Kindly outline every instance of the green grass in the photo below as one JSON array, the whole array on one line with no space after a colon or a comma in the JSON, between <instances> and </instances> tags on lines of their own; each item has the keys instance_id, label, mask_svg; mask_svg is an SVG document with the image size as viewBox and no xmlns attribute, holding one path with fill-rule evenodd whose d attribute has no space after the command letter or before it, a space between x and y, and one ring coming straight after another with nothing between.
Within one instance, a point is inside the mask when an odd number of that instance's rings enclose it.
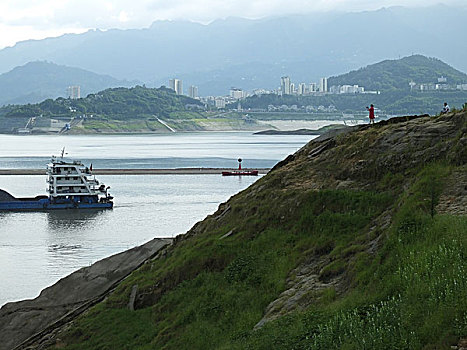
<instances>
[{"instance_id":1,"label":"green grass","mask_svg":"<svg viewBox=\"0 0 467 350\"><path fill-rule=\"evenodd\" d=\"M401 206L396 215L395 223L388 232L389 237L386 241L377 258L368 259L364 257L362 262L355 265L358 284L353 291L333 304L315 307L302 314L296 314L267 325L262 330L250 333L243 342L236 344L236 348L269 349L302 349L443 349L455 344L459 338L467 336L467 249L467 218L444 215L431 217L431 205L426 201L432 197L428 189L439 188L448 168L435 166L420 172L420 178L403 197Z\"/></svg>"},{"instance_id":2,"label":"green grass","mask_svg":"<svg viewBox=\"0 0 467 350\"><path fill-rule=\"evenodd\" d=\"M65 349L365 349L445 349L467 334L467 248L467 218L436 214L435 209L445 178L453 168L442 164L434 164L413 171L414 182L401 181L399 174L386 174L375 187L385 191L324 190L320 191L276 190L274 177L259 180L255 186L263 188L252 201L248 200L249 192L245 190L229 202L230 209L220 222L213 217L198 225L189 238L182 240L164 256L146 264L126 279L108 299L77 319L61 340ZM307 295L311 302L305 310L285 315L257 330L252 329L262 317L265 309L286 287L286 281L292 269L320 255L329 259L318 275L322 281L345 274L344 293L330 287ZM140 297L136 312L126 308L133 285L138 285ZM378 219L392 214L391 226L380 228ZM380 237L380 248L374 252L369 250L369 243ZM232 229L233 234L223 239L219 238Z\"/></svg>"},{"instance_id":3,"label":"green grass","mask_svg":"<svg viewBox=\"0 0 467 350\"><path fill-rule=\"evenodd\" d=\"M135 316L125 309L131 287L137 283L140 290L152 291L155 296L160 288L158 302L148 302L140 317L148 317L144 310L151 310L151 332L154 336L150 344L156 347L179 348L191 343L192 348L220 347L230 340L234 340L244 334L248 334L261 317L265 308L285 287L285 280L290 270L312 253L314 242L325 236L332 235L333 239L349 241L359 237L360 230L389 203L389 195L367 192L335 191L295 193L294 199L300 196L303 203L300 211L294 214L297 218L291 226L288 220L281 223L276 217L281 214L273 206L257 208L262 212L257 214L271 224L257 232L254 219L236 228L237 233L224 239L218 239L229 228L222 227L208 233L183 242L165 258L146 265L130 277L107 301L91 314L92 321L83 316L78 323L78 328L85 327L86 332L68 336L71 343L76 342L88 348L114 344L113 337L96 336L88 334L102 334L106 332L100 325L109 323L107 311L118 309L120 313L117 322L126 323ZM119 333L118 339L137 338L138 329L131 326ZM121 324L112 326L116 329L124 328ZM328 292L327 299L332 299L332 292ZM155 281L161 281L158 287L154 287ZM318 219L310 221L314 213Z\"/></svg>"}]
</instances>

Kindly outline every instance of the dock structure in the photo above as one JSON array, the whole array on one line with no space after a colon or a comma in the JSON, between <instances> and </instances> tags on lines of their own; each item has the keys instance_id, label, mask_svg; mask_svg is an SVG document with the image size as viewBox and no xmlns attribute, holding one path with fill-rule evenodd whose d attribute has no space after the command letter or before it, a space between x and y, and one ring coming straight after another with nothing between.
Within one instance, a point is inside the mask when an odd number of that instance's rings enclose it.
<instances>
[{"instance_id":1,"label":"dock structure","mask_svg":"<svg viewBox=\"0 0 467 350\"><path fill-rule=\"evenodd\" d=\"M156 168L120 169L112 169L93 169L91 174L100 175L187 175L210 174L222 174L222 172L238 170L233 168L170 168L160 169ZM0 169L0 175L45 175L46 171L45 169ZM259 174L264 175L271 169L269 168L257 168ZM244 169L245 171L250 169Z\"/></svg>"}]
</instances>

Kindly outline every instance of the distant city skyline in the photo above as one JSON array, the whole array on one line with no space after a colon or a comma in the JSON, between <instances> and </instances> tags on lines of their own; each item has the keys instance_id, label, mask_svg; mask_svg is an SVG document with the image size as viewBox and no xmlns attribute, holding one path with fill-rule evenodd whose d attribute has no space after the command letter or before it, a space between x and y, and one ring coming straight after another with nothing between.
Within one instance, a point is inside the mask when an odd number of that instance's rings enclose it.
<instances>
[{"instance_id":1,"label":"distant city skyline","mask_svg":"<svg viewBox=\"0 0 467 350\"><path fill-rule=\"evenodd\" d=\"M208 23L215 20L230 17L238 17L255 19L274 16L335 11L347 12L352 11L368 11L390 6L423 7L439 4L467 7L466 0L317 0L313 1L307 0L249 0L225 1L221 2L214 0L177 0L170 2L163 2L159 0L141 0L134 2L130 2L123 0L67 0L38 0L29 2L13 0L3 0L0 4L0 32L9 34L0 37L0 50L8 46L12 46L19 41L59 36L68 33L82 33L91 29L97 29L106 30L114 28L120 29L141 28L150 26L155 20L185 20L203 23Z\"/></svg>"}]
</instances>

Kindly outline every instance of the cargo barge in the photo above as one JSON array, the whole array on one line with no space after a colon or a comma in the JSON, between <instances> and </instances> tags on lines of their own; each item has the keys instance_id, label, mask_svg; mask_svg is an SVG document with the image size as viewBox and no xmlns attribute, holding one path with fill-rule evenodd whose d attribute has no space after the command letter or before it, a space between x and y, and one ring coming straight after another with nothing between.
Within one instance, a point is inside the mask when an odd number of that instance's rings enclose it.
<instances>
[{"instance_id":1,"label":"cargo barge","mask_svg":"<svg viewBox=\"0 0 467 350\"><path fill-rule=\"evenodd\" d=\"M43 195L30 198L17 198L5 191L0 189L0 211L44 211L66 209L108 209L113 208L113 198L108 191L110 187L98 181L92 173L92 164L90 168L83 165L80 161L72 160L65 160L63 157L63 150L60 158L52 156L51 162L47 165L47 189L48 195Z\"/></svg>"}]
</instances>

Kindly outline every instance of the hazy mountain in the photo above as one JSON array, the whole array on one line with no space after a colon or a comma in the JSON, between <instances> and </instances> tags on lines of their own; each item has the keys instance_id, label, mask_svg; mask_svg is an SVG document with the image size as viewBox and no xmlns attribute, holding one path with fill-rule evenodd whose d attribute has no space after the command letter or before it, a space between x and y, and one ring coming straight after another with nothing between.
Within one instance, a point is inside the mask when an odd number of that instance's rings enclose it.
<instances>
[{"instance_id":1,"label":"hazy mountain","mask_svg":"<svg viewBox=\"0 0 467 350\"><path fill-rule=\"evenodd\" d=\"M410 55L416 53L437 57L462 70L467 71L467 42L464 37L467 30L467 10L440 5L421 9L395 7L368 12L348 13L330 13L318 15L301 15L253 20L234 18L215 21L207 25L180 21L156 21L150 28L138 30L91 31L78 35L68 35L36 41L26 41L0 51L0 73L32 60L41 59L111 75L120 79L138 79L156 86L167 83L168 78L176 76L183 79L185 88L192 84L200 86L200 94L225 94L232 84L245 89L262 87L273 88L277 86L281 75L287 74L295 81L311 81L323 76L336 75L384 59Z\"/></svg>"},{"instance_id":2,"label":"hazy mountain","mask_svg":"<svg viewBox=\"0 0 467 350\"><path fill-rule=\"evenodd\" d=\"M371 65L334 77L329 78L328 85L352 85L356 84L364 87L368 90L378 90L382 91L395 90L410 90L409 82L424 83L436 83L438 78L443 76L447 79L447 84L456 84L467 83L467 74L459 71L438 59L434 58L430 58L420 55L413 55L396 60L387 60Z\"/></svg>"},{"instance_id":3,"label":"hazy mountain","mask_svg":"<svg viewBox=\"0 0 467 350\"><path fill-rule=\"evenodd\" d=\"M48 98L65 97L67 87L73 85L79 85L82 98L90 93L100 91L109 87L128 86L132 86L138 83L124 80L119 80L107 75L101 75L78 68L63 66L48 62L40 61L27 63L23 66L17 67L9 72L0 75L0 106L6 104L22 104L39 102Z\"/></svg>"}]
</instances>

